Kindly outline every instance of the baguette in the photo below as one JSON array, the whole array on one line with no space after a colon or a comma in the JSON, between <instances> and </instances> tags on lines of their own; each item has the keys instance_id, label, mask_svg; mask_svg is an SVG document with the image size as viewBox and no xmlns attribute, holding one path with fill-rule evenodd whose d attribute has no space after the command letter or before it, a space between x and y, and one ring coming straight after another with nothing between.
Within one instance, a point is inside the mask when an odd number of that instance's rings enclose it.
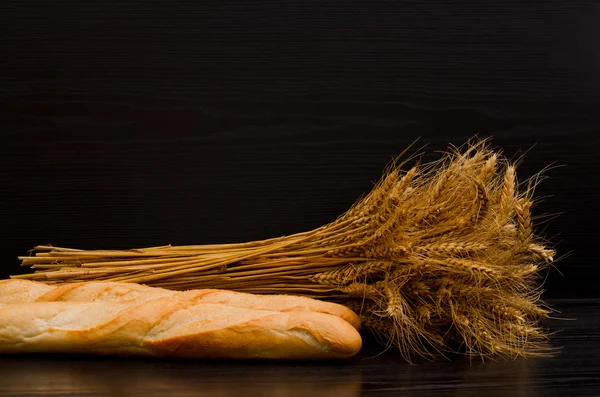
<instances>
[{"instance_id":1,"label":"baguette","mask_svg":"<svg viewBox=\"0 0 600 397\"><path fill-rule=\"evenodd\" d=\"M326 359L351 357L359 351L362 343L357 330L345 321L333 315L313 312L281 312L243 308L211 303L196 303L165 297L134 303L96 302L39 302L19 304L0 304L0 353L80 353L104 355L145 356L188 358L269 359Z\"/></svg>"},{"instance_id":2,"label":"baguette","mask_svg":"<svg viewBox=\"0 0 600 397\"><path fill-rule=\"evenodd\" d=\"M0 303L16 303L64 301L109 301L122 303L133 302L142 302L146 300L166 297L198 303L215 303L238 307L284 312L299 311L309 311L330 314L342 318L356 328L360 330L360 321L358 316L350 309L342 305L304 297L284 295L259 295L223 290L209 289L182 291L174 291L132 283L116 282L86 282L63 284L56 287L33 281L16 279L0 281Z\"/></svg>"}]
</instances>

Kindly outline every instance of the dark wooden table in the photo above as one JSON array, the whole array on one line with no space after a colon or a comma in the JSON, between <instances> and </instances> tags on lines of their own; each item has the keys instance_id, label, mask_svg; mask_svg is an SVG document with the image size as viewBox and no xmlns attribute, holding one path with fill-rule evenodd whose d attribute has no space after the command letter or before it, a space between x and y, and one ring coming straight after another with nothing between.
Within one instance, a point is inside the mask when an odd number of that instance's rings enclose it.
<instances>
[{"instance_id":1,"label":"dark wooden table","mask_svg":"<svg viewBox=\"0 0 600 397\"><path fill-rule=\"evenodd\" d=\"M472 362L464 358L455 358L450 361L441 360L436 362L419 361L413 365L406 364L393 350L377 356L378 347L368 344L359 357L344 362L232 362L149 360L53 356L7 356L0 358L0 395L23 396L153 396L159 395L223 397L227 396L312 397L322 396L341 397L406 395L415 396L598 396L600 391L600 300L565 300L554 302L562 318L577 318L569 321L549 321L548 326L561 332L553 336L553 345L561 348L557 356L552 358L505 361Z\"/></svg>"}]
</instances>

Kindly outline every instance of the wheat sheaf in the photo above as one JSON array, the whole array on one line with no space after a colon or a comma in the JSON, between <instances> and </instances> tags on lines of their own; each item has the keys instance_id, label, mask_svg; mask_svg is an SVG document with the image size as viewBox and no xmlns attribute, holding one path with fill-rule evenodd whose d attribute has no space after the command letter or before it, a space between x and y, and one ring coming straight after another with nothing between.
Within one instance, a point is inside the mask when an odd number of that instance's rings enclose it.
<instances>
[{"instance_id":1,"label":"wheat sheaf","mask_svg":"<svg viewBox=\"0 0 600 397\"><path fill-rule=\"evenodd\" d=\"M343 303L360 314L364 330L373 332L386 347L396 347L407 361L416 355L428 357L458 353L481 357L528 357L552 354L547 342L547 331L538 325L551 311L541 300L540 277L552 264L555 254L534 231L531 212L535 179L518 183L515 164L493 149L488 140L473 140L459 148L451 147L437 162L406 166L407 162L395 162L370 192L334 221L314 230L272 239L244 243L186 246L165 246L124 250L83 250L37 245L30 256L20 257L23 265L32 267L36 272L12 277L31 279L48 283L60 283L99 280L132 282L173 289L219 288L261 294L294 294Z\"/></svg>"}]
</instances>

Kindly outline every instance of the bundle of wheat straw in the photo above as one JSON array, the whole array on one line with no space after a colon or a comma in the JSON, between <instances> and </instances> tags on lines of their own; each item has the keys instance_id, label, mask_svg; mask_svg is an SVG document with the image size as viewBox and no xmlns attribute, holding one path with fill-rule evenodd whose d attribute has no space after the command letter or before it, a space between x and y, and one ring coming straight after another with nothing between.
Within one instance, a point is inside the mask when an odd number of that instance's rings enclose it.
<instances>
[{"instance_id":1,"label":"bundle of wheat straw","mask_svg":"<svg viewBox=\"0 0 600 397\"><path fill-rule=\"evenodd\" d=\"M451 352L462 352L470 356L535 356L549 353L545 333L537 323L548 316L549 310L540 300L538 274L553 261L554 253L533 233L531 211L534 181L520 192L514 164L490 149L486 141L476 141L457 149L450 149L440 161L402 170L402 165L391 167L372 191L336 220L312 231L266 240L234 244L186 246L166 246L127 250L80 250L38 245L34 250L35 256L21 257L22 263L35 269L34 273L16 277L54 283L100 280L134 282L173 289L218 288L264 294L295 294L341 302L360 313L365 328L375 333L388 346L396 345L407 360L414 354L429 356Z\"/></svg>"}]
</instances>

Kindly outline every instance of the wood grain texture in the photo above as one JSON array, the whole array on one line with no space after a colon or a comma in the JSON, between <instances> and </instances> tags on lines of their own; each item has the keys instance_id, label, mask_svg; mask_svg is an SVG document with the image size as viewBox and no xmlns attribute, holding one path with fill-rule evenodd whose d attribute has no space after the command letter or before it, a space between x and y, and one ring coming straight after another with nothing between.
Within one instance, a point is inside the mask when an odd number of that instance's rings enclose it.
<instances>
[{"instance_id":1,"label":"wood grain texture","mask_svg":"<svg viewBox=\"0 0 600 397\"><path fill-rule=\"evenodd\" d=\"M0 107L3 111L0 126L0 276L21 271L16 256L41 243L88 248L126 248L155 245L224 242L258 239L305 230L330 221L370 188L388 162L417 138L427 146L429 160L450 143L461 144L471 135L492 136L510 157L529 151L520 171L523 179L551 164L561 165L537 191L545 200L534 209L534 214L564 213L546 226L545 234L558 243L560 254L572 253L548 278L549 297L597 296L596 271L600 190L596 157L600 146L600 52L598 48L600 5L593 1L376 1L176 1L81 2L5 1L0 4Z\"/></svg>"},{"instance_id":2,"label":"wood grain texture","mask_svg":"<svg viewBox=\"0 0 600 397\"><path fill-rule=\"evenodd\" d=\"M575 317L578 321L553 321L548 324L552 329L563 328L562 332L553 337L553 345L562 349L556 358L507 361L468 362L468 359L456 358L452 361L427 362L422 360L412 366L403 362L396 352L390 351L380 355L380 347L371 344L355 359L338 362L277 362L231 362L106 359L59 356L0 356L0 395L25 396L51 395L61 397L81 395L92 396L240 396L302 397L306 396L333 397L373 397L397 395L426 396L548 396L596 396L600 383L600 319L596 314L600 305L599 300L564 300L553 303L563 312L562 317Z\"/></svg>"}]
</instances>

